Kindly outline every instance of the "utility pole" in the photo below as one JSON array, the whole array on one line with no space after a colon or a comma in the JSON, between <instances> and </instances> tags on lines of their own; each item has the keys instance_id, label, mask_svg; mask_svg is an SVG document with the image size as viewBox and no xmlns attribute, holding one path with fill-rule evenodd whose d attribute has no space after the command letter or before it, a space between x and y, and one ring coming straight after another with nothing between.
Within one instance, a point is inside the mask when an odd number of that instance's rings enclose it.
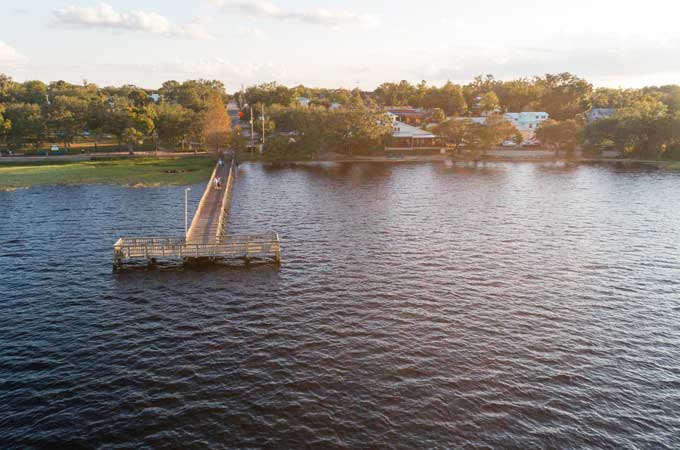
<instances>
[{"instance_id":1,"label":"utility pole","mask_svg":"<svg viewBox=\"0 0 680 450\"><path fill-rule=\"evenodd\" d=\"M264 147L265 139L265 117L264 102L262 105L262 118L261 116L262 124L262 143Z\"/></svg>"},{"instance_id":2,"label":"utility pole","mask_svg":"<svg viewBox=\"0 0 680 450\"><path fill-rule=\"evenodd\" d=\"M253 113L253 109L251 105L250 110L250 117L251 137L251 149L254 149L254 126Z\"/></svg>"}]
</instances>

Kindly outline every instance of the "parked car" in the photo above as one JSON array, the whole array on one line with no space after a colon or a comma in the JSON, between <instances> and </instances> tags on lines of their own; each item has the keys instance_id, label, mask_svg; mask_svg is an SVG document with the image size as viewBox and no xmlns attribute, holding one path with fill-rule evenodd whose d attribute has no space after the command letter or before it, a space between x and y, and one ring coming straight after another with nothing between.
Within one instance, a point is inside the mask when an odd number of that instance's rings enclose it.
<instances>
[{"instance_id":1,"label":"parked car","mask_svg":"<svg viewBox=\"0 0 680 450\"><path fill-rule=\"evenodd\" d=\"M502 144L503 147L517 147L517 143L512 140L505 140Z\"/></svg>"}]
</instances>

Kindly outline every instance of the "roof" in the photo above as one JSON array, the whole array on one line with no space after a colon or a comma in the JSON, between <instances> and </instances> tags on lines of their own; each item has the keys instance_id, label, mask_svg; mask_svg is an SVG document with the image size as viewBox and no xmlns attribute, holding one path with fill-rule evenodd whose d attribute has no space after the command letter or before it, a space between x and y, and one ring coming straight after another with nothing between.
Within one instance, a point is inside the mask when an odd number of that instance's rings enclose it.
<instances>
[{"instance_id":1,"label":"roof","mask_svg":"<svg viewBox=\"0 0 680 450\"><path fill-rule=\"evenodd\" d=\"M518 112L520 113L511 112L505 113L504 116L509 119L521 120L522 119L534 119L537 115L549 117L548 113L543 111L531 111L529 112Z\"/></svg>"},{"instance_id":2,"label":"roof","mask_svg":"<svg viewBox=\"0 0 680 450\"><path fill-rule=\"evenodd\" d=\"M396 138L412 138L421 139L432 138L436 138L435 135L427 131L417 127L400 122L394 122L394 129L399 131L393 131L392 136Z\"/></svg>"}]
</instances>

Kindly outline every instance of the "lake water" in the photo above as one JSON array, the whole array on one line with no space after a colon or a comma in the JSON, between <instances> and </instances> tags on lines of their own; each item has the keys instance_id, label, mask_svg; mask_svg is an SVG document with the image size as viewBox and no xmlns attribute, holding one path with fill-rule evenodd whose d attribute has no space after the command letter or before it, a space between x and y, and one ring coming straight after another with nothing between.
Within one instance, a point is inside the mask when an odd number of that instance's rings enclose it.
<instances>
[{"instance_id":1,"label":"lake water","mask_svg":"<svg viewBox=\"0 0 680 450\"><path fill-rule=\"evenodd\" d=\"M111 244L122 235L182 234L183 187L140 189L107 186L47 187L0 193L0 448L9 448L397 448L680 448L680 174L646 170L618 170L612 167L497 164L475 167L434 164L356 164L277 166L241 165L230 222L232 232L279 231L283 245L284 265L246 270L212 267L167 271L111 273ZM191 194L194 209L204 186L196 185Z\"/></svg>"}]
</instances>

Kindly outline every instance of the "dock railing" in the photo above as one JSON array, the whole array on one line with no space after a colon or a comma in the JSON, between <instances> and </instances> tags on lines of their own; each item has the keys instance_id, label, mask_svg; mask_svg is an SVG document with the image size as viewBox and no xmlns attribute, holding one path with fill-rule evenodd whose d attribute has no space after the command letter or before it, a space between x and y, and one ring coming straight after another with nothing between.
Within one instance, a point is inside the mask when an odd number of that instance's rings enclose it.
<instances>
[{"instance_id":1,"label":"dock railing","mask_svg":"<svg viewBox=\"0 0 680 450\"><path fill-rule=\"evenodd\" d=\"M281 248L279 236L275 231L258 235L230 235L222 238L222 242L211 244L195 244L187 243L183 238L173 237L160 238L156 237L144 238L121 238L113 246L114 259L114 265L119 266L135 261L148 262L153 262L165 260L204 260L213 261L241 259L247 263L254 260L281 262Z\"/></svg>"},{"instance_id":2,"label":"dock railing","mask_svg":"<svg viewBox=\"0 0 680 450\"><path fill-rule=\"evenodd\" d=\"M281 247L279 235L275 232L252 235L229 235L226 231L236 174L235 158L231 158L224 193L221 198L212 197L212 201L220 201L220 208L216 235L211 235L210 242L197 242L191 236L191 230L197 223L212 188L212 184L220 165L216 165L195 213L188 236L178 237L124 237L117 240L113 246L113 260L114 270L120 269L129 264L142 264L153 265L164 262L227 262L233 260L241 260L247 264L253 261L281 263Z\"/></svg>"},{"instance_id":3,"label":"dock railing","mask_svg":"<svg viewBox=\"0 0 680 450\"><path fill-rule=\"evenodd\" d=\"M232 158L231 161L229 171L225 185L225 191L220 209L220 215L217 228L216 239L217 242L221 242L227 233L227 225L229 212L231 204L232 194L235 182L236 175L235 164L235 158Z\"/></svg>"},{"instance_id":4,"label":"dock railing","mask_svg":"<svg viewBox=\"0 0 680 450\"><path fill-rule=\"evenodd\" d=\"M196 224L200 217L202 210L203 210L208 196L217 172L219 165L215 165L215 167L212 172L206 187L200 201L191 223L189 230L191 230Z\"/></svg>"}]
</instances>

